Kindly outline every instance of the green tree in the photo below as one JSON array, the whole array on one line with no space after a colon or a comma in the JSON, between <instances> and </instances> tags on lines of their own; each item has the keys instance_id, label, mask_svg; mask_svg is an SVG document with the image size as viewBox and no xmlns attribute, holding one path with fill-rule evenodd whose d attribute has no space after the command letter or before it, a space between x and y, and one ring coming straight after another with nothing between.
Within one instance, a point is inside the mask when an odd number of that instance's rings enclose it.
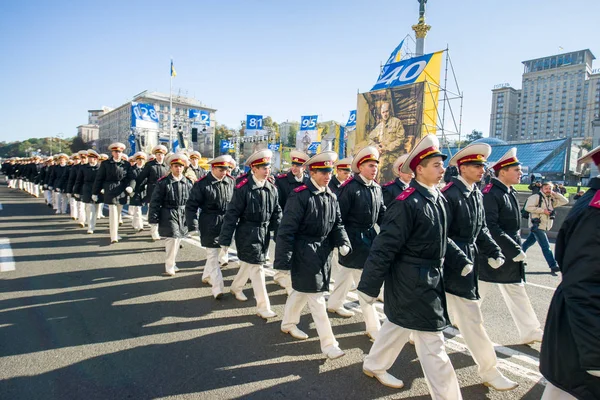
<instances>
[{"instance_id":1,"label":"green tree","mask_svg":"<svg viewBox=\"0 0 600 400\"><path fill-rule=\"evenodd\" d=\"M215 155L219 154L220 156L221 152L220 146L221 140L230 139L232 135L231 136L231 132L227 126L223 125L218 125L215 129L214 149L214 153Z\"/></svg>"},{"instance_id":2,"label":"green tree","mask_svg":"<svg viewBox=\"0 0 600 400\"><path fill-rule=\"evenodd\" d=\"M86 150L89 148L86 142L84 142L82 138L78 136L73 139L73 140L70 146L71 153L75 153L81 150Z\"/></svg>"},{"instance_id":3,"label":"green tree","mask_svg":"<svg viewBox=\"0 0 600 400\"><path fill-rule=\"evenodd\" d=\"M287 146L290 147L295 148L296 144L296 138L298 130L298 128L295 124L290 126L290 130L289 130Z\"/></svg>"},{"instance_id":4,"label":"green tree","mask_svg":"<svg viewBox=\"0 0 600 400\"><path fill-rule=\"evenodd\" d=\"M467 142L470 143L482 138L483 138L483 133L480 131L474 129L471 133L467 135Z\"/></svg>"}]
</instances>

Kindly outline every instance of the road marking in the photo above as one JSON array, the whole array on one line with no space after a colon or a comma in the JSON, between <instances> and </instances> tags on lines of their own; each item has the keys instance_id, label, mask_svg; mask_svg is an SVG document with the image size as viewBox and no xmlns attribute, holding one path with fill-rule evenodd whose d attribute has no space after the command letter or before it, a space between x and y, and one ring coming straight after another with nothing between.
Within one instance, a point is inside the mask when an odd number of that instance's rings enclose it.
<instances>
[{"instance_id":1,"label":"road marking","mask_svg":"<svg viewBox=\"0 0 600 400\"><path fill-rule=\"evenodd\" d=\"M16 268L12 250L10 246L10 242L8 238L0 238L0 272L14 271Z\"/></svg>"},{"instance_id":2,"label":"road marking","mask_svg":"<svg viewBox=\"0 0 600 400\"><path fill-rule=\"evenodd\" d=\"M554 291L557 289L555 288L554 288L542 285L532 283L528 282L526 282L526 284L532 286L545 289L548 290Z\"/></svg>"}]
</instances>

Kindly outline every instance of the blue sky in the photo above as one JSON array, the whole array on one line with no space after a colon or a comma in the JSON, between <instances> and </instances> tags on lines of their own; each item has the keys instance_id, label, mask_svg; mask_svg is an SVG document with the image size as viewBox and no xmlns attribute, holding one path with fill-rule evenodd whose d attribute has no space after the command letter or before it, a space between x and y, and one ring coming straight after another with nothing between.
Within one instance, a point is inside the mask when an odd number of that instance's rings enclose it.
<instances>
[{"instance_id":1,"label":"blue sky","mask_svg":"<svg viewBox=\"0 0 600 400\"><path fill-rule=\"evenodd\" d=\"M0 141L23 140L30 137L53 136L60 132L66 137L76 136L76 126L87 122L87 109L121 105L143 90L169 91L169 63L172 55L178 75L173 82L174 92L186 93L217 109L217 121L234 129L247 114L271 115L276 121L298 120L301 115L318 114L320 120L346 121L349 110L356 108L356 93L370 90L377 76L379 65L407 33L418 18L418 0L277 1L227 0L200 1L29 1L0 2L0 71L2 94L0 98ZM460 86L464 93L463 134L477 128L488 134L492 87L507 82L520 89L522 69L521 61L558 53L561 45L567 52L587 48L600 57L598 16L600 12L600 1L530 0L428 0L427 21L432 27L427 39L426 52L449 48Z\"/></svg>"}]
</instances>

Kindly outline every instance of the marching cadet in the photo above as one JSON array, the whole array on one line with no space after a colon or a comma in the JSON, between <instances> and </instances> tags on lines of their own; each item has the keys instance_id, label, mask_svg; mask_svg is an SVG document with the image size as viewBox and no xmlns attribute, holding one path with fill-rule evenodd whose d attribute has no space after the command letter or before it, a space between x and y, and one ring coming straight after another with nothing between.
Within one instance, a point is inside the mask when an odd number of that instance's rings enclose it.
<instances>
[{"instance_id":1,"label":"marching cadet","mask_svg":"<svg viewBox=\"0 0 600 400\"><path fill-rule=\"evenodd\" d=\"M402 388L404 383L387 372L391 367L412 333L414 337L416 351L429 388L430 394L434 400L443 399L456 400L462 398L454 369L445 351L442 330L448 326L442 271L444 259L449 260L454 265L464 267L470 263L466 256L446 235L446 217L445 200L437 187L444 174L443 160L447 157L439 151L439 140L433 135L427 135L412 149L403 166L402 172L408 173L412 170L416 176L408 188L399 195L386 212L379 235L375 238L358 287L358 296L367 303L373 303L384 281L386 285L384 311L387 317L363 365L363 372L370 377L374 377L384 385L395 388Z\"/></svg>"},{"instance_id":2,"label":"marching cadet","mask_svg":"<svg viewBox=\"0 0 600 400\"><path fill-rule=\"evenodd\" d=\"M455 154L448 166L457 167L459 175L452 178L442 190L443 194L447 201L447 234L474 264L478 254L486 257L490 266L498 269L504 262L500 248L492 239L485 222L485 213L483 207L483 196L477 187L485 172L485 164L492 150L488 144L471 144ZM483 325L483 319L478 300L478 269L470 270L462 265L456 265L447 260L444 264L444 284L446 295L447 306L455 324L460 331L472 356L478 365L478 372L485 385L500 391L511 390L517 387L517 383L505 377L497 368L497 358L492 344Z\"/></svg>"},{"instance_id":3,"label":"marching cadet","mask_svg":"<svg viewBox=\"0 0 600 400\"><path fill-rule=\"evenodd\" d=\"M43 186L46 202L49 208L53 208L53 193L49 186L50 179L52 171L55 165L54 158L49 156L46 161L46 167L43 171L43 177L41 177L41 181Z\"/></svg>"},{"instance_id":4,"label":"marching cadet","mask_svg":"<svg viewBox=\"0 0 600 400\"><path fill-rule=\"evenodd\" d=\"M92 198L92 191L93 187L99 167L98 160L99 156L97 152L91 149L87 151L88 163L82 166L79 170L73 191L75 196L85 205L84 212L85 223L88 227L87 234L93 234L96 224L98 210L98 206Z\"/></svg>"},{"instance_id":5,"label":"marching cadet","mask_svg":"<svg viewBox=\"0 0 600 400\"><path fill-rule=\"evenodd\" d=\"M194 185L186 205L186 219L189 232L194 232L199 230L201 245L206 248L207 257L202 278L204 282L210 283L212 287L212 293L215 299L219 299L223 296L224 285L219 260L220 246L218 240L227 206L232 197L235 183L234 179L229 175L229 171L234 168L236 164L232 157L228 155L222 155L208 162L211 166L211 172L201 177ZM200 210L200 215L198 218L198 210Z\"/></svg>"},{"instance_id":6,"label":"marching cadet","mask_svg":"<svg viewBox=\"0 0 600 400\"><path fill-rule=\"evenodd\" d=\"M560 229L556 242L556 256L562 275L562 280L554 293L547 316L540 357L540 371L547 381L542 400L561 400L576 399L591 400L600 398L600 299L599 295L600 279L600 192L600 175L591 179L589 184L590 188L577 202L570 212ZM592 162L600 168L600 147L597 147L578 160L579 163Z\"/></svg>"},{"instance_id":7,"label":"marching cadet","mask_svg":"<svg viewBox=\"0 0 600 400\"><path fill-rule=\"evenodd\" d=\"M343 223L348 234L353 252L344 256L340 251L339 260L341 272L336 278L336 285L329 298L327 310L346 318L352 317L354 312L344 308L344 302L351 286L359 280L373 241L377 234L374 228L375 223L380 224L383 218L385 211L381 189L375 180L378 169L379 152L374 146L369 146L360 150L354 158L351 165L354 176L342 185L338 193L338 199ZM363 300L359 299L366 326L366 334L374 340L381 326L373 304L366 304Z\"/></svg>"},{"instance_id":8,"label":"marching cadet","mask_svg":"<svg viewBox=\"0 0 600 400\"><path fill-rule=\"evenodd\" d=\"M63 177L67 170L67 163L68 157L65 153L61 153L56 156L58 165L55 165L52 170L49 182L49 188L53 193L53 204L56 210L56 214L65 214L67 209L66 196L63 197L60 186L62 181Z\"/></svg>"},{"instance_id":9,"label":"marching cadet","mask_svg":"<svg viewBox=\"0 0 600 400\"><path fill-rule=\"evenodd\" d=\"M105 218L103 210L104 208L104 194L102 189L100 195L98 195L97 208L98 212L97 213L97 219L101 219ZM98 165L100 166L103 162L108 160L109 156L108 155L104 153L100 153L98 159Z\"/></svg>"},{"instance_id":10,"label":"marching cadet","mask_svg":"<svg viewBox=\"0 0 600 400\"><path fill-rule=\"evenodd\" d=\"M337 195L340 186L347 180L351 177L351 168L352 158L345 158L340 160L336 161L334 165L336 170L336 174L332 178L329 183L329 187L332 192Z\"/></svg>"},{"instance_id":11,"label":"marching cadet","mask_svg":"<svg viewBox=\"0 0 600 400\"><path fill-rule=\"evenodd\" d=\"M132 217L132 227L138 232L142 232L144 224L142 214L143 199L145 196L145 189L141 189L140 191L135 190L136 188L129 185L125 190L131 198L129 201L129 210ZM147 156L145 153L140 151L135 153L132 157L134 161L134 163L130 170L131 176L131 183L135 186L138 176L140 175L144 168Z\"/></svg>"},{"instance_id":12,"label":"marching cadet","mask_svg":"<svg viewBox=\"0 0 600 400\"><path fill-rule=\"evenodd\" d=\"M409 185L414 176L413 172L405 173L401 172L401 169L409 154L404 154L396 159L392 168L393 172L396 177L395 179L382 185L382 192L385 206L388 207L395 199L398 195L408 188Z\"/></svg>"},{"instance_id":13,"label":"marching cadet","mask_svg":"<svg viewBox=\"0 0 600 400\"><path fill-rule=\"evenodd\" d=\"M304 165L310 170L310 179L306 184L294 189L288 198L286 209L278 231L274 265L276 269L291 270L291 278L292 290L288 297L280 330L297 339L307 339L308 335L297 327L303 307L308 303L320 340L321 350L328 358L334 359L345 355L335 339L327 313L324 292L329 290L329 283L331 270L330 263L332 250L337 246L346 255L350 250L350 242L343 226L339 207L335 194L328 188L337 154L332 151L327 151L311 157Z\"/></svg>"},{"instance_id":14,"label":"marching cadet","mask_svg":"<svg viewBox=\"0 0 600 400\"><path fill-rule=\"evenodd\" d=\"M33 196L39 199L40 191L40 178L41 170L44 164L43 163L41 157L36 155L33 159L32 169L31 170L30 179L32 184Z\"/></svg>"},{"instance_id":15,"label":"marching cadet","mask_svg":"<svg viewBox=\"0 0 600 400\"><path fill-rule=\"evenodd\" d=\"M190 164L186 169L185 174L189 174L191 178L194 182L199 179L206 175L206 171L201 167L199 165L199 161L201 157L201 153L197 151L193 151L189 156Z\"/></svg>"},{"instance_id":16,"label":"marching cadet","mask_svg":"<svg viewBox=\"0 0 600 400\"><path fill-rule=\"evenodd\" d=\"M78 214L77 216L78 208L76 205L76 199L73 195L73 187L78 173L81 160L79 153L76 153L71 155L72 164L68 168L68 174L65 179L66 183L65 184L64 192L67 196L69 204L70 214L71 219L76 220L78 219Z\"/></svg>"},{"instance_id":17,"label":"marching cadet","mask_svg":"<svg viewBox=\"0 0 600 400\"><path fill-rule=\"evenodd\" d=\"M494 241L498 244L506 260L501 269L489 263L487 254L477 257L479 277L479 292L482 302L493 285L497 285L517 327L521 344L531 344L542 340L543 331L532 307L524 285L525 276L524 261L526 256L521 247L520 226L521 216L519 204L516 195L516 190L511 186L519 183L522 175L521 164L516 157L516 148L512 148L492 166L496 176L483 190L483 201L485 212L486 223Z\"/></svg>"},{"instance_id":18,"label":"marching cadet","mask_svg":"<svg viewBox=\"0 0 600 400\"><path fill-rule=\"evenodd\" d=\"M282 212L278 202L277 188L266 178L270 176L272 152L268 150L260 150L251 155L245 163L251 168L253 174L248 174L235 188L232 199L227 208L219 238L219 243L224 252L231 244L234 231L237 253L240 263L240 268L229 289L239 302L248 300L241 290L249 278L251 280L257 304L258 315L265 319L277 316L271 309L265 283L265 273L263 267L268 244L268 238L272 230L276 232L281 218Z\"/></svg>"},{"instance_id":19,"label":"marching cadet","mask_svg":"<svg viewBox=\"0 0 600 400\"><path fill-rule=\"evenodd\" d=\"M278 192L280 208L284 212L287 198L293 190L307 183L309 179L306 174L303 165L310 157L306 154L297 150L293 150L290 152L291 162L291 167L288 172L277 175L275 182ZM288 295L291 293L291 279L288 271L276 271L276 272L273 278L274 282L278 284L285 289Z\"/></svg>"},{"instance_id":20,"label":"marching cadet","mask_svg":"<svg viewBox=\"0 0 600 400\"><path fill-rule=\"evenodd\" d=\"M155 159L145 164L144 168L136 179L135 188L139 192L146 190L146 195L143 199L144 203L149 203L151 198L157 181L169 172L169 167L164 162L165 155L167 154L168 150L164 145L158 145L152 148L152 155L154 155ZM160 240L160 236L158 233L158 226L155 224L150 224L150 230L151 236L154 241Z\"/></svg>"},{"instance_id":21,"label":"marching cadet","mask_svg":"<svg viewBox=\"0 0 600 400\"><path fill-rule=\"evenodd\" d=\"M118 235L119 221L122 208L120 204L120 200L125 194L125 187L131 186L129 172L130 167L128 162L124 161L121 156L126 146L122 143L116 142L108 146L112 156L109 160L102 162L96 176L92 192L92 200L97 201L103 189L104 201L108 205L109 211L109 226L111 243L116 243L122 238Z\"/></svg>"},{"instance_id":22,"label":"marching cadet","mask_svg":"<svg viewBox=\"0 0 600 400\"><path fill-rule=\"evenodd\" d=\"M167 275L174 276L178 269L176 265L176 258L180 245L181 239L187 235L188 231L186 223L185 207L190 195L193 183L188 178L183 175L183 171L189 162L188 158L182 153L177 153L168 157L167 162L170 166L170 173L164 176L157 181L150 203L149 218L149 223L158 225L158 231L161 236L165 238L166 259L165 264L165 271Z\"/></svg>"}]
</instances>

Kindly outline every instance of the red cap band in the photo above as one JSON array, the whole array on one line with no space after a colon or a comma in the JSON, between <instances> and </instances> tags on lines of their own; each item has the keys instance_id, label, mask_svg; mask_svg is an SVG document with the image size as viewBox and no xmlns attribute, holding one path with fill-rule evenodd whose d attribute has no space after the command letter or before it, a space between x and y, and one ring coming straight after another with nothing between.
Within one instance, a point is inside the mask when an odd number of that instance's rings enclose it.
<instances>
[{"instance_id":1,"label":"red cap band","mask_svg":"<svg viewBox=\"0 0 600 400\"><path fill-rule=\"evenodd\" d=\"M493 168L495 171L499 171L501 168L512 165L513 164L519 163L518 159L516 157L512 157L496 164Z\"/></svg>"},{"instance_id":2,"label":"red cap band","mask_svg":"<svg viewBox=\"0 0 600 400\"><path fill-rule=\"evenodd\" d=\"M422 160L431 155L436 154L441 156L442 154L437 147L433 146L432 146L425 149L420 152L411 160L409 165L411 170L415 170Z\"/></svg>"},{"instance_id":3,"label":"red cap band","mask_svg":"<svg viewBox=\"0 0 600 400\"><path fill-rule=\"evenodd\" d=\"M470 162L479 162L483 163L487 162L483 154L472 154L462 158L457 161L457 165L459 166L465 163Z\"/></svg>"}]
</instances>

